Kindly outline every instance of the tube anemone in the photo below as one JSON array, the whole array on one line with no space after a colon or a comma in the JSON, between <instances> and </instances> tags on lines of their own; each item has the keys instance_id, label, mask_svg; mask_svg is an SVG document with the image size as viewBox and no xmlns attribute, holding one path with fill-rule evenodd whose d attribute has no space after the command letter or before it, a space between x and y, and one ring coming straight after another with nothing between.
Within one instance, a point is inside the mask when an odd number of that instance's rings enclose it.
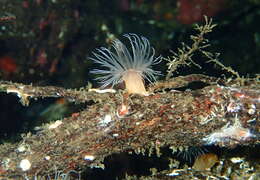
<instances>
[{"instance_id":1,"label":"tube anemone","mask_svg":"<svg viewBox=\"0 0 260 180\"><path fill-rule=\"evenodd\" d=\"M109 85L113 86L123 81L124 81L126 89L128 93L143 94L141 95L147 94L144 84L144 79L146 79L150 82L156 81L155 75L159 75L161 73L158 71L154 71L151 66L159 63L161 59L160 57L154 57L156 51L150 45L149 40L142 36L140 37L135 34L125 34L124 36L129 40L131 48L131 53L127 48L120 40L116 39L112 42L112 49L110 50L104 47L97 49L97 52L92 53L95 57L90 59L97 63L101 65L104 69L95 69L90 72L92 73L102 75L95 79L101 82L103 88Z\"/></svg>"}]
</instances>

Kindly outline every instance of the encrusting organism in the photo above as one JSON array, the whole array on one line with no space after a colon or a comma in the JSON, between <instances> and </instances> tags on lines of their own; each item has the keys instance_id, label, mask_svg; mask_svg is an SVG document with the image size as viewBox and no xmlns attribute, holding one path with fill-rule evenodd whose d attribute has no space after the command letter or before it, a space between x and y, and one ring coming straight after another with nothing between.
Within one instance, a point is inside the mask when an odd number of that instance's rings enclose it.
<instances>
[{"instance_id":1,"label":"encrusting organism","mask_svg":"<svg viewBox=\"0 0 260 180\"><path fill-rule=\"evenodd\" d=\"M151 66L157 64L161 61L161 57L155 57L155 50L151 47L149 42L146 38L142 36L140 37L135 34L126 34L123 36L129 39L131 47L131 53L127 48L120 40L116 39L112 42L112 51L104 47L97 49L97 53L93 53L96 58L89 58L106 69L95 69L90 72L92 73L102 75L97 78L102 84L101 88L103 88L109 85L113 86L124 81L127 92L131 94L137 94L146 95L147 93L144 83L144 79L146 79L150 82L155 81L155 76L161 73L152 69Z\"/></svg>"}]
</instances>

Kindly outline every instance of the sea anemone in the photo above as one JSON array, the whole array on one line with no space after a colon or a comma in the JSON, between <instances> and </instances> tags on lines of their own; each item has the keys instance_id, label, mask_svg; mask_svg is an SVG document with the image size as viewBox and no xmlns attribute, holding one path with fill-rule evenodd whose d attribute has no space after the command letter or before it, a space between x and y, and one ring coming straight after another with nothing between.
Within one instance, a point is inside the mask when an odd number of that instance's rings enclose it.
<instances>
[{"instance_id":1,"label":"sea anemone","mask_svg":"<svg viewBox=\"0 0 260 180\"><path fill-rule=\"evenodd\" d=\"M123 82L125 83L125 87L128 93L142 94L143 95L147 94L144 84L144 80L147 79L150 83L156 80L155 75L159 75L161 73L158 71L154 71L150 66L157 64L161 61L160 55L159 57L154 57L156 51L150 45L149 40L142 36L140 37L135 34L125 34L124 36L130 41L131 49L131 53L127 48L120 40L116 39L112 42L112 51L104 47L97 49L97 53L93 53L96 58L89 58L106 69L95 69L91 71L91 73L103 75L95 79L99 80L102 85L101 87L103 88L109 85L112 85L112 87L117 84Z\"/></svg>"}]
</instances>

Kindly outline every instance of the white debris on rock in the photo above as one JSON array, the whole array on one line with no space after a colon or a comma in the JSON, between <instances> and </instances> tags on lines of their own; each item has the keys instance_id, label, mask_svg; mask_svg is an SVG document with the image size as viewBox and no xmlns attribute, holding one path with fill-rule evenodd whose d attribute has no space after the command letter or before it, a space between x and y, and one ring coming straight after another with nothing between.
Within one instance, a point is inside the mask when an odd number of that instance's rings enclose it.
<instances>
[{"instance_id":1,"label":"white debris on rock","mask_svg":"<svg viewBox=\"0 0 260 180\"><path fill-rule=\"evenodd\" d=\"M91 89L87 90L90 92L94 92L102 94L105 93L116 93L116 90L114 89Z\"/></svg>"},{"instance_id":2,"label":"white debris on rock","mask_svg":"<svg viewBox=\"0 0 260 180\"><path fill-rule=\"evenodd\" d=\"M85 155L84 158L84 160L93 161L95 158L95 156L91 155Z\"/></svg>"},{"instance_id":3,"label":"white debris on rock","mask_svg":"<svg viewBox=\"0 0 260 180\"><path fill-rule=\"evenodd\" d=\"M100 120L99 125L103 127L103 126L107 126L112 120L112 116L109 114L107 114L107 116L106 114L104 118Z\"/></svg>"},{"instance_id":4,"label":"white debris on rock","mask_svg":"<svg viewBox=\"0 0 260 180\"><path fill-rule=\"evenodd\" d=\"M49 125L48 129L54 129L61 125L62 123L62 121L60 120L58 120L53 123Z\"/></svg>"},{"instance_id":5,"label":"white debris on rock","mask_svg":"<svg viewBox=\"0 0 260 180\"><path fill-rule=\"evenodd\" d=\"M19 167L23 170L21 171L26 171L30 169L31 168L31 164L29 160L28 159L24 159L22 160L21 161Z\"/></svg>"}]
</instances>

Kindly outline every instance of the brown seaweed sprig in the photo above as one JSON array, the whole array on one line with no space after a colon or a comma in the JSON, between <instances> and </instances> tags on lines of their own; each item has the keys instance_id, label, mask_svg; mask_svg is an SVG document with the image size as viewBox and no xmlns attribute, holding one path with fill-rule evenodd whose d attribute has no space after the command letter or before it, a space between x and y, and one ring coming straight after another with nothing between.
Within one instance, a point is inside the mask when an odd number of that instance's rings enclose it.
<instances>
[{"instance_id":1,"label":"brown seaweed sprig","mask_svg":"<svg viewBox=\"0 0 260 180\"><path fill-rule=\"evenodd\" d=\"M166 80L170 79L172 75L172 73L176 71L178 67L186 65L190 66L192 64L200 68L200 65L196 63L192 60L192 56L193 56L195 52L200 51L205 52L202 50L210 46L208 39L205 38L206 34L210 33L216 25L212 23L212 19L208 19L206 15L205 18L205 25L201 26L200 27L197 23L195 26L195 31L196 29L199 33L196 35L191 35L190 37L193 42L194 43L190 46L183 43L181 48L178 48L177 52L172 52L173 54L172 56L166 59L168 62L167 64L168 68L168 72L166 76Z\"/></svg>"}]
</instances>

